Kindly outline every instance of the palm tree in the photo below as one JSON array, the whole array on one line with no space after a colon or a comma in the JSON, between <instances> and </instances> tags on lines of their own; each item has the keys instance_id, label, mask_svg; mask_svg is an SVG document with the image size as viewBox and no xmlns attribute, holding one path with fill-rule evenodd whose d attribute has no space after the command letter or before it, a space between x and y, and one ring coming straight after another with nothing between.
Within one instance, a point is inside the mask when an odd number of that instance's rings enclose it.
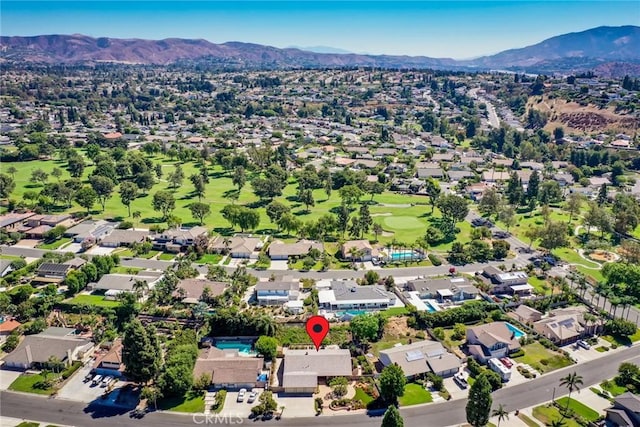
<instances>
[{"instance_id":1,"label":"palm tree","mask_svg":"<svg viewBox=\"0 0 640 427\"><path fill-rule=\"evenodd\" d=\"M563 419L562 418L557 420L552 420L550 424L550 427L565 427L566 424L565 423Z\"/></svg>"},{"instance_id":2,"label":"palm tree","mask_svg":"<svg viewBox=\"0 0 640 427\"><path fill-rule=\"evenodd\" d=\"M149 288L148 283L145 281L136 279L132 287L132 289L137 299L140 299Z\"/></svg>"},{"instance_id":3,"label":"palm tree","mask_svg":"<svg viewBox=\"0 0 640 427\"><path fill-rule=\"evenodd\" d=\"M378 236L382 234L383 233L383 229L381 225L378 223L374 223L372 227L372 230L374 234L376 242L378 241Z\"/></svg>"},{"instance_id":4,"label":"palm tree","mask_svg":"<svg viewBox=\"0 0 640 427\"><path fill-rule=\"evenodd\" d=\"M497 427L499 427L501 422L502 421L506 419L508 420L509 419L508 412L504 408L503 404L499 404L498 408L494 410L493 411L491 415L494 417L497 417L498 421L498 423Z\"/></svg>"},{"instance_id":5,"label":"palm tree","mask_svg":"<svg viewBox=\"0 0 640 427\"><path fill-rule=\"evenodd\" d=\"M583 384L583 377L579 375L575 371L572 373L567 375L567 376L560 379L560 385L565 387L569 389L569 394L565 411L568 410L569 405L571 400L571 393L574 391L578 391Z\"/></svg>"}]
</instances>

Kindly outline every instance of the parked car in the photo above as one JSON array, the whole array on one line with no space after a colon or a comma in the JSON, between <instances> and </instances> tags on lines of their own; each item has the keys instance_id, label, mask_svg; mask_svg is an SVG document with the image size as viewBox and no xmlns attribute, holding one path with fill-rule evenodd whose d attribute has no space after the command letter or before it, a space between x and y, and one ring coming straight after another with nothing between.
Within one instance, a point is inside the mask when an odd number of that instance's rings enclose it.
<instances>
[{"instance_id":1,"label":"parked car","mask_svg":"<svg viewBox=\"0 0 640 427\"><path fill-rule=\"evenodd\" d=\"M584 349L589 350L591 347L587 342L583 340L579 340L576 345Z\"/></svg>"},{"instance_id":2,"label":"parked car","mask_svg":"<svg viewBox=\"0 0 640 427\"><path fill-rule=\"evenodd\" d=\"M468 387L468 383L463 373L459 373L455 374L454 378L453 376L454 381L457 385L463 389L465 389Z\"/></svg>"},{"instance_id":3,"label":"parked car","mask_svg":"<svg viewBox=\"0 0 640 427\"><path fill-rule=\"evenodd\" d=\"M102 381L103 377L102 375L95 375L97 376L93 377L92 384L94 386L98 385L101 381Z\"/></svg>"},{"instance_id":4,"label":"parked car","mask_svg":"<svg viewBox=\"0 0 640 427\"><path fill-rule=\"evenodd\" d=\"M105 376L102 381L101 383L101 387L105 387L108 386L111 381L112 381L113 377L109 376Z\"/></svg>"},{"instance_id":5,"label":"parked car","mask_svg":"<svg viewBox=\"0 0 640 427\"><path fill-rule=\"evenodd\" d=\"M247 390L243 388L241 389L240 389L238 393L237 402L243 402L245 397Z\"/></svg>"},{"instance_id":6,"label":"parked car","mask_svg":"<svg viewBox=\"0 0 640 427\"><path fill-rule=\"evenodd\" d=\"M501 358L499 359L500 361L505 367L510 368L514 365L513 364L510 359L505 357L506 358Z\"/></svg>"},{"instance_id":7,"label":"parked car","mask_svg":"<svg viewBox=\"0 0 640 427\"><path fill-rule=\"evenodd\" d=\"M84 377L83 382L85 383L89 382L93 379L94 375L95 374L89 373Z\"/></svg>"},{"instance_id":8,"label":"parked car","mask_svg":"<svg viewBox=\"0 0 640 427\"><path fill-rule=\"evenodd\" d=\"M256 399L258 395L258 393L254 391L250 393L248 397L247 403L253 403Z\"/></svg>"}]
</instances>

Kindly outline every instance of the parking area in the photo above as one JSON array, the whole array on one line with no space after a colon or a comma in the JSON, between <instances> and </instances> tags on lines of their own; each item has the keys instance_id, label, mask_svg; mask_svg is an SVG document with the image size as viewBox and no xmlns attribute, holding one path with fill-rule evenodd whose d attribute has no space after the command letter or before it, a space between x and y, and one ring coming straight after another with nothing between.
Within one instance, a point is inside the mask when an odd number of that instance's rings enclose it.
<instances>
[{"instance_id":1,"label":"parking area","mask_svg":"<svg viewBox=\"0 0 640 427\"><path fill-rule=\"evenodd\" d=\"M611 344L605 340L599 339L597 345L591 345L589 350L578 346L577 344L573 344L562 347L562 349L568 352L572 358L576 360L579 363L587 362L605 356L608 352L599 352L595 349L599 347L599 346L610 347Z\"/></svg>"},{"instance_id":2,"label":"parking area","mask_svg":"<svg viewBox=\"0 0 640 427\"><path fill-rule=\"evenodd\" d=\"M310 396L288 396L280 393L276 398L279 407L285 406L285 408L282 413L282 418L305 417L310 417L315 416L314 398Z\"/></svg>"},{"instance_id":3,"label":"parking area","mask_svg":"<svg viewBox=\"0 0 640 427\"><path fill-rule=\"evenodd\" d=\"M247 403L249 391L245 394L244 402L237 402L238 395L238 391L229 391L227 394L224 406L220 414L220 415L229 417L247 419L251 413L251 408L259 404L258 398L254 403ZM260 393L263 389L253 389Z\"/></svg>"},{"instance_id":4,"label":"parking area","mask_svg":"<svg viewBox=\"0 0 640 427\"><path fill-rule=\"evenodd\" d=\"M0 390L7 390L10 385L22 374L22 372L9 370L0 369Z\"/></svg>"},{"instance_id":5,"label":"parking area","mask_svg":"<svg viewBox=\"0 0 640 427\"><path fill-rule=\"evenodd\" d=\"M84 378L92 370L92 365L88 364L77 371L66 383L59 391L57 397L63 399L64 399L89 403L100 397L105 392L106 388L99 385L93 386L91 382L84 382Z\"/></svg>"}]
</instances>

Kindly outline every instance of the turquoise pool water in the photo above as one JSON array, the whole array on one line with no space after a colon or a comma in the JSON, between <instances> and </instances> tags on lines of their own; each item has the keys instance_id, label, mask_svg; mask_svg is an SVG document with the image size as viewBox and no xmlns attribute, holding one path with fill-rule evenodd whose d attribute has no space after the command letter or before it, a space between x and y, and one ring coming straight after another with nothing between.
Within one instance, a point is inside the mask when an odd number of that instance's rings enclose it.
<instances>
[{"instance_id":1,"label":"turquoise pool water","mask_svg":"<svg viewBox=\"0 0 640 427\"><path fill-rule=\"evenodd\" d=\"M437 310L427 301L423 301L424 304L426 308L426 311L432 313L430 312L434 312Z\"/></svg>"},{"instance_id":2,"label":"turquoise pool water","mask_svg":"<svg viewBox=\"0 0 640 427\"><path fill-rule=\"evenodd\" d=\"M215 346L216 347L223 350L226 349L233 349L238 350L239 353L246 354L253 354L252 345L253 344L239 341L216 341Z\"/></svg>"},{"instance_id":3,"label":"turquoise pool water","mask_svg":"<svg viewBox=\"0 0 640 427\"><path fill-rule=\"evenodd\" d=\"M365 310L349 310L347 311L336 312L335 315L340 318L346 315L355 316L366 314L369 312Z\"/></svg>"},{"instance_id":4,"label":"turquoise pool water","mask_svg":"<svg viewBox=\"0 0 640 427\"><path fill-rule=\"evenodd\" d=\"M409 250L404 250L402 251L394 251L390 253L390 258L394 261L398 260L413 259L419 258L420 256L417 252Z\"/></svg>"},{"instance_id":5,"label":"turquoise pool water","mask_svg":"<svg viewBox=\"0 0 640 427\"><path fill-rule=\"evenodd\" d=\"M507 328L513 333L515 338L518 339L519 339L524 336L526 336L526 334L521 330L515 326L509 323L506 323Z\"/></svg>"}]
</instances>

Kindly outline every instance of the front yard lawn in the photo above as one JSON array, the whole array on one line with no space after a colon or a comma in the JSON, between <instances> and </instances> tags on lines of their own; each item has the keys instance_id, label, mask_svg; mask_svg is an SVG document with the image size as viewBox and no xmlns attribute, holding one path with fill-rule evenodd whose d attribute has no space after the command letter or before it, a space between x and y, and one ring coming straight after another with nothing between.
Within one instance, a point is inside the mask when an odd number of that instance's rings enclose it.
<instances>
[{"instance_id":1,"label":"front yard lawn","mask_svg":"<svg viewBox=\"0 0 640 427\"><path fill-rule=\"evenodd\" d=\"M105 307L116 307L120 305L120 301L108 300L102 295L77 295L67 303L78 305L84 304Z\"/></svg>"},{"instance_id":2,"label":"front yard lawn","mask_svg":"<svg viewBox=\"0 0 640 427\"><path fill-rule=\"evenodd\" d=\"M432 402L432 397L430 392L424 389L420 384L410 383L405 385L404 391L404 395L398 399L401 406L408 406Z\"/></svg>"},{"instance_id":3,"label":"front yard lawn","mask_svg":"<svg viewBox=\"0 0 640 427\"><path fill-rule=\"evenodd\" d=\"M158 256L158 260L166 261L170 261L174 259L176 255L171 253L162 253Z\"/></svg>"},{"instance_id":4,"label":"front yard lawn","mask_svg":"<svg viewBox=\"0 0 640 427\"><path fill-rule=\"evenodd\" d=\"M626 387L620 386L616 384L615 380L608 380L608 381L601 382L600 387L614 397L624 393L627 391Z\"/></svg>"},{"instance_id":5,"label":"front yard lawn","mask_svg":"<svg viewBox=\"0 0 640 427\"><path fill-rule=\"evenodd\" d=\"M142 268L132 267L120 266L116 266L111 269L110 273L115 274L122 274L137 275L138 273L139 272L143 270Z\"/></svg>"},{"instance_id":6,"label":"front yard lawn","mask_svg":"<svg viewBox=\"0 0 640 427\"><path fill-rule=\"evenodd\" d=\"M381 317L385 319L390 317L407 315L409 312L407 308L405 307L392 307L387 309L380 312Z\"/></svg>"},{"instance_id":7,"label":"front yard lawn","mask_svg":"<svg viewBox=\"0 0 640 427\"><path fill-rule=\"evenodd\" d=\"M36 246L36 248L50 250L54 250L59 248L65 244L71 242L71 238L61 238L52 242L44 243L41 244Z\"/></svg>"},{"instance_id":8,"label":"front yard lawn","mask_svg":"<svg viewBox=\"0 0 640 427\"><path fill-rule=\"evenodd\" d=\"M156 251L152 250L147 253L143 254L138 254L137 257L140 258L146 259L150 259L154 257L160 253L160 251Z\"/></svg>"},{"instance_id":9,"label":"front yard lawn","mask_svg":"<svg viewBox=\"0 0 640 427\"><path fill-rule=\"evenodd\" d=\"M557 408L553 406L547 406L543 405L534 408L532 412L534 417L539 420L547 426L551 425L551 422L559 420L563 417L562 416ZM574 419L570 418L564 418L564 427L582 427Z\"/></svg>"},{"instance_id":10,"label":"front yard lawn","mask_svg":"<svg viewBox=\"0 0 640 427\"><path fill-rule=\"evenodd\" d=\"M45 379L43 375L39 374L22 374L9 386L9 390L31 393L46 395L51 395L55 390L53 387L45 389L37 388L34 386Z\"/></svg>"},{"instance_id":11,"label":"front yard lawn","mask_svg":"<svg viewBox=\"0 0 640 427\"><path fill-rule=\"evenodd\" d=\"M600 415L596 411L585 405L573 399L569 401L569 397L563 397L555 401L563 408L567 407L567 402L569 405L569 409L573 411L578 415L588 421L596 421Z\"/></svg>"},{"instance_id":12,"label":"front yard lawn","mask_svg":"<svg viewBox=\"0 0 640 427\"><path fill-rule=\"evenodd\" d=\"M367 405L374 400L374 398L368 394L361 388L357 387L355 395L353 399L362 401L365 406Z\"/></svg>"},{"instance_id":13,"label":"front yard lawn","mask_svg":"<svg viewBox=\"0 0 640 427\"><path fill-rule=\"evenodd\" d=\"M196 393L188 392L184 397L178 397L164 398L157 401L158 409L189 413L200 413L204 412L205 405L204 400L204 393Z\"/></svg>"},{"instance_id":14,"label":"front yard lawn","mask_svg":"<svg viewBox=\"0 0 640 427\"><path fill-rule=\"evenodd\" d=\"M538 342L534 342L523 347L524 355L513 359L520 363L524 363L529 365L541 373L545 373L571 365L574 362L562 355L553 351L547 349Z\"/></svg>"},{"instance_id":15,"label":"front yard lawn","mask_svg":"<svg viewBox=\"0 0 640 427\"><path fill-rule=\"evenodd\" d=\"M203 254L197 261L196 259L196 263L203 264L218 264L222 258L222 255L218 254Z\"/></svg>"}]
</instances>

